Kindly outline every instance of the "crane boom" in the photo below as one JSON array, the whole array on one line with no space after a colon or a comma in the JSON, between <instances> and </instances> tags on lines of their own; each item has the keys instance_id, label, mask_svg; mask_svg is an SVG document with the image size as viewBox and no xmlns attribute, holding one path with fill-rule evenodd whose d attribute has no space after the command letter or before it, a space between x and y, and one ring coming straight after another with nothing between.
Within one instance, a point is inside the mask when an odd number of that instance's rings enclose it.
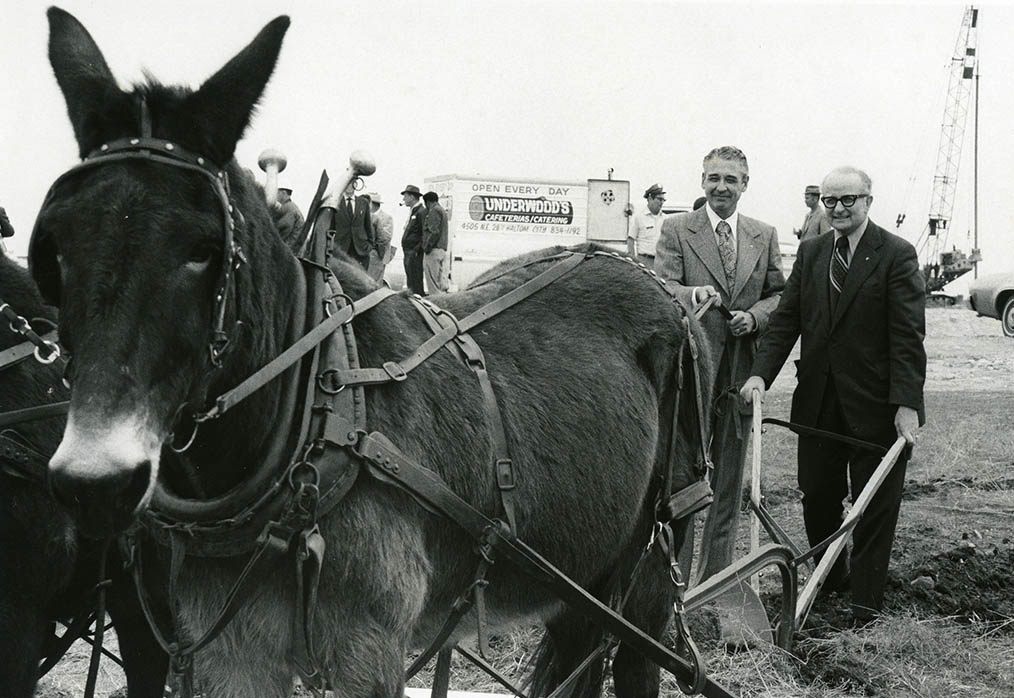
<instances>
[{"instance_id":1,"label":"crane boom","mask_svg":"<svg viewBox=\"0 0 1014 698\"><path fill-rule=\"evenodd\" d=\"M968 115L971 108L971 94L978 77L977 32L978 9L969 5L965 10L949 69L949 78L927 226L920 240L919 248L922 253L928 292L936 292L949 282L971 270L978 259L978 250L973 250L971 257L956 249L947 251L947 232L953 209Z\"/></svg>"}]
</instances>

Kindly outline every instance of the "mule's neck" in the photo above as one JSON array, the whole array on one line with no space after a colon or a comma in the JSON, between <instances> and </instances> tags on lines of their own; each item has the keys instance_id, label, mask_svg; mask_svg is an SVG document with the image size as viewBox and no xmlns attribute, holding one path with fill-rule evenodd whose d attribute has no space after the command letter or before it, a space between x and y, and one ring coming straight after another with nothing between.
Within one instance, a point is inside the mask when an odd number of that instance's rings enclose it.
<instances>
[{"instance_id":1,"label":"mule's neck","mask_svg":"<svg viewBox=\"0 0 1014 698\"><path fill-rule=\"evenodd\" d=\"M192 458L205 493L212 496L224 493L259 472L276 471L287 463L295 444L289 443L298 410L298 398L302 372L298 363L237 404L220 417L203 424ZM259 297L252 307L269 313L263 318L250 318L244 322L243 339L233 353L233 358L223 369L228 375L213 388L212 399L254 375L305 334L306 282L299 261L287 252L273 262L270 275L253 273L250 278L273 279L274 283L259 285L252 295Z\"/></svg>"}]
</instances>

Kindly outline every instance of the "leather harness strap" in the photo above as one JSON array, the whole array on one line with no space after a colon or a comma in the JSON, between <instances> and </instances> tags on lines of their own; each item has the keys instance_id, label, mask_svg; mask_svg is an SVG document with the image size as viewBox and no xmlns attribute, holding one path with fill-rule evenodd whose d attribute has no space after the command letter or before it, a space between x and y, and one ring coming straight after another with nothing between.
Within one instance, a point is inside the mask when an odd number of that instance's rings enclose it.
<instances>
[{"instance_id":1,"label":"leather harness strap","mask_svg":"<svg viewBox=\"0 0 1014 698\"><path fill-rule=\"evenodd\" d=\"M40 346L31 341L27 341L0 351L0 369L14 365L33 355L38 355L40 351ZM57 332L53 331L39 337L40 341L55 346L58 341L58 337Z\"/></svg>"},{"instance_id":2,"label":"leather harness strap","mask_svg":"<svg viewBox=\"0 0 1014 698\"><path fill-rule=\"evenodd\" d=\"M509 292L483 306L451 326L446 327L421 345L411 357L396 364L394 370L388 367L394 362L387 362L382 369L373 368L355 369L337 373L336 378L344 385L374 385L404 379L404 375L420 365L445 344L460 334L467 332L483 322L506 310L544 288L595 254L572 253L569 257Z\"/></svg>"},{"instance_id":3,"label":"leather harness strap","mask_svg":"<svg viewBox=\"0 0 1014 698\"><path fill-rule=\"evenodd\" d=\"M504 513L511 531L516 535L518 531L517 523L516 484L515 473L508 445L501 412L486 366L484 354L479 346L468 333L461 331L454 338L454 343L447 345L476 375L482 395L491 437L493 470ZM421 298L412 297L417 309L435 334L443 329L461 326L452 314Z\"/></svg>"},{"instance_id":4,"label":"leather harness strap","mask_svg":"<svg viewBox=\"0 0 1014 698\"><path fill-rule=\"evenodd\" d=\"M486 517L455 493L434 473L414 462L402 453L382 434L375 432L361 438L355 449L368 465L368 472L374 477L397 486L429 509L434 509L457 524L477 541L491 540L495 549L521 569L553 590L559 598L605 628L646 657L682 680L689 676L699 687L698 692L710 698L732 698L732 694L706 676L689 662L673 653L651 637L616 614L519 539L511 535L504 525Z\"/></svg>"},{"instance_id":5,"label":"leather harness strap","mask_svg":"<svg viewBox=\"0 0 1014 698\"><path fill-rule=\"evenodd\" d=\"M41 485L46 485L49 456L44 455L27 444L23 438L14 430L5 430L0 433L0 472L21 479Z\"/></svg>"},{"instance_id":6,"label":"leather harness strap","mask_svg":"<svg viewBox=\"0 0 1014 698\"><path fill-rule=\"evenodd\" d=\"M24 422L64 415L67 414L69 407L69 402L62 401L60 402L52 403L9 411L0 414L0 427L4 427Z\"/></svg>"}]
</instances>

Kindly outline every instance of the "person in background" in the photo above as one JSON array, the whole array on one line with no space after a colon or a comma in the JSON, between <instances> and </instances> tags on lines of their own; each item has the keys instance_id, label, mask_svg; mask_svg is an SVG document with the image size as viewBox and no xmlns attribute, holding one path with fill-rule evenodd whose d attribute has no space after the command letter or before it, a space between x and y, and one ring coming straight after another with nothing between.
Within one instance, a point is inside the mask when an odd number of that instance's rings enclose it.
<instances>
[{"instance_id":1,"label":"person in background","mask_svg":"<svg viewBox=\"0 0 1014 698\"><path fill-rule=\"evenodd\" d=\"M448 287L448 277L445 266L448 241L448 221L446 212L439 202L439 195L433 191L427 191L423 198L426 208L422 246L424 253L424 266L426 285L430 293L445 292Z\"/></svg>"},{"instance_id":2,"label":"person in background","mask_svg":"<svg viewBox=\"0 0 1014 698\"><path fill-rule=\"evenodd\" d=\"M279 234L283 240L297 255L303 242L300 238L304 224L304 218L302 213L295 202L291 200L292 189L287 187L278 187L277 192L277 202L272 208L272 214Z\"/></svg>"},{"instance_id":3,"label":"person in background","mask_svg":"<svg viewBox=\"0 0 1014 698\"><path fill-rule=\"evenodd\" d=\"M757 337L763 332L785 285L776 230L770 225L738 213L737 203L749 184L747 157L736 147L726 146L712 149L704 158L701 182L707 204L698 210L669 216L663 225L655 262L655 271L689 307L696 307L714 297L732 313L728 320L712 308L700 320L717 369L712 387L715 406L711 428L713 469L711 481L715 499L709 508L703 532L700 567L697 577L702 581L733 562L740 513L747 446L752 416L739 397L739 389L748 376Z\"/></svg>"},{"instance_id":4,"label":"person in background","mask_svg":"<svg viewBox=\"0 0 1014 698\"><path fill-rule=\"evenodd\" d=\"M807 185L804 191L804 201L809 210L805 217L801 228L794 232L801 242L818 236L833 229L828 221L822 206L820 206L820 187L816 185Z\"/></svg>"},{"instance_id":5,"label":"person in background","mask_svg":"<svg viewBox=\"0 0 1014 698\"><path fill-rule=\"evenodd\" d=\"M707 198L704 196L700 196L694 201L692 206L692 210L695 211L703 207L707 202Z\"/></svg>"},{"instance_id":6,"label":"person in background","mask_svg":"<svg viewBox=\"0 0 1014 698\"><path fill-rule=\"evenodd\" d=\"M422 200L422 193L418 187L410 184L401 192L402 204L410 209L409 216L405 224L401 241L403 256L403 261L406 277L406 284L412 293L422 296L425 295L423 276L423 252L422 248L423 232L426 210Z\"/></svg>"},{"instance_id":7,"label":"person in background","mask_svg":"<svg viewBox=\"0 0 1014 698\"><path fill-rule=\"evenodd\" d=\"M369 268L370 251L375 248L374 233L371 217L369 197L362 195L355 195L355 182L353 181L347 185L338 204L334 222L335 230L334 246L356 261L365 269Z\"/></svg>"},{"instance_id":8,"label":"person in background","mask_svg":"<svg viewBox=\"0 0 1014 698\"><path fill-rule=\"evenodd\" d=\"M871 179L866 172L850 166L832 170L823 180L821 200L835 233L801 241L788 284L760 345L741 395L749 402L756 390L762 399L800 337L802 347L796 373L798 382L792 398L791 422L889 447L900 437L913 445L916 431L925 421L923 390L926 372L925 331L925 282L914 246L870 221L868 214L873 200ZM851 590L851 611L857 624L871 620L882 610L889 562L899 513L909 448L904 450L855 527L849 563L841 556L831 568L822 588L828 592ZM859 495L880 463L881 454L830 438L800 433L798 444L798 483L803 495L803 518L810 546L816 545L840 528L850 480L853 498Z\"/></svg>"},{"instance_id":9,"label":"person in background","mask_svg":"<svg viewBox=\"0 0 1014 698\"><path fill-rule=\"evenodd\" d=\"M653 184L643 193L647 203L647 209L633 216L630 233L627 238L627 248L628 254L643 263L649 268L654 268L656 246L665 216L660 210L665 200L665 192L660 184Z\"/></svg>"},{"instance_id":10,"label":"person in background","mask_svg":"<svg viewBox=\"0 0 1014 698\"><path fill-rule=\"evenodd\" d=\"M383 279L385 268L393 256L394 252L391 243L393 236L393 220L391 215L381 209L382 201L381 195L375 191L366 195L370 201L373 232L374 247L370 249L368 272L370 276L380 283Z\"/></svg>"}]
</instances>

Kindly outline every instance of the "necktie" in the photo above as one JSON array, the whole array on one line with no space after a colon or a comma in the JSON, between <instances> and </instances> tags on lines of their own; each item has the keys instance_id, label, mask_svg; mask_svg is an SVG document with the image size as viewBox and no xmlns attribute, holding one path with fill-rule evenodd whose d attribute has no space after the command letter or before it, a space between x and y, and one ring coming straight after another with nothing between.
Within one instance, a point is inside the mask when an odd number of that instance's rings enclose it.
<instances>
[{"instance_id":1,"label":"necktie","mask_svg":"<svg viewBox=\"0 0 1014 698\"><path fill-rule=\"evenodd\" d=\"M842 236L836 241L832 257L830 271L831 295L832 312L835 308L839 297L844 285L849 266L848 257L849 246L847 237Z\"/></svg>"},{"instance_id":2,"label":"necktie","mask_svg":"<svg viewBox=\"0 0 1014 698\"><path fill-rule=\"evenodd\" d=\"M345 197L345 204L349 215L351 216L354 211L353 201L351 197Z\"/></svg>"},{"instance_id":3,"label":"necktie","mask_svg":"<svg viewBox=\"0 0 1014 698\"><path fill-rule=\"evenodd\" d=\"M718 224L716 231L718 235L719 243L719 249L728 283L730 288L734 285L736 272L736 255L731 236L731 227L726 221L722 220Z\"/></svg>"}]
</instances>

